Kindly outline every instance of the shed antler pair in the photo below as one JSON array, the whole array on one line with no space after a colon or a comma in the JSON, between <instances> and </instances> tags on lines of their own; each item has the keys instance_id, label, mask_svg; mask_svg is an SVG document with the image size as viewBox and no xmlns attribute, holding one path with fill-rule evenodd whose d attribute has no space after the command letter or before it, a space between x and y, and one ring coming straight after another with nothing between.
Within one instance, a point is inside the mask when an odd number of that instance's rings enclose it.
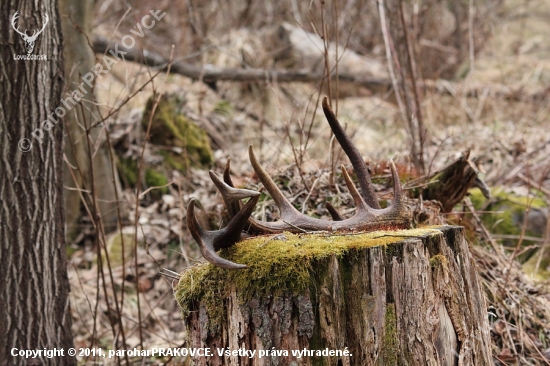
<instances>
[{"instance_id":1,"label":"shed antler pair","mask_svg":"<svg viewBox=\"0 0 550 366\"><path fill-rule=\"evenodd\" d=\"M188 228L199 246L202 254L209 262L221 267L231 269L241 269L247 267L222 258L215 253L220 249L230 247L249 234L259 235L285 232L321 231L334 232L357 232L384 229L401 229L409 227L410 217L403 201L403 192L397 172L392 161L390 165L394 188L394 200L388 208L381 209L375 194L367 167L359 152L336 118L325 97L322 103L323 111L336 138L351 162L357 176L360 188L359 193L343 165L341 168L346 184L357 207L357 211L353 217L344 220L327 201L327 207L334 221L313 218L301 213L293 207L258 161L250 145L249 150L249 158L254 170L267 191L272 197L280 211L281 220L274 222L259 221L251 217L252 212L259 199L260 192L235 188L230 177L230 159L226 165L223 180L210 170L210 177L220 192L231 218L227 226L221 230L207 231L200 227L194 215L194 198L189 204L187 215ZM246 198L251 198L244 206L240 201ZM246 228L248 234L242 232Z\"/></svg>"}]
</instances>

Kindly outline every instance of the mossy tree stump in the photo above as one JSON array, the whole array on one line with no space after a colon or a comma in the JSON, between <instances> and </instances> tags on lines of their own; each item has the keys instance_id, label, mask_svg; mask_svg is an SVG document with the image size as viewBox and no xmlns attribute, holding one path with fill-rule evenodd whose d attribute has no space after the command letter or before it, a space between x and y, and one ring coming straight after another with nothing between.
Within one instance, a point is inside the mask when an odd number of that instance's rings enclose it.
<instances>
[{"instance_id":1,"label":"mossy tree stump","mask_svg":"<svg viewBox=\"0 0 550 366\"><path fill-rule=\"evenodd\" d=\"M492 365L485 300L462 228L446 226L435 228L348 235L330 235L321 233L304 235L282 234L270 237L265 236L243 241L221 255L248 266L245 270L231 271L204 263L183 272L175 295L182 309L189 338L187 347L210 348L211 357L195 357L195 365ZM222 349L236 351L244 349L256 352L254 357L219 354ZM315 353L296 355L292 350L325 350L325 356ZM326 356L328 350L347 351L352 355ZM265 356L258 357L262 349Z\"/></svg>"}]
</instances>

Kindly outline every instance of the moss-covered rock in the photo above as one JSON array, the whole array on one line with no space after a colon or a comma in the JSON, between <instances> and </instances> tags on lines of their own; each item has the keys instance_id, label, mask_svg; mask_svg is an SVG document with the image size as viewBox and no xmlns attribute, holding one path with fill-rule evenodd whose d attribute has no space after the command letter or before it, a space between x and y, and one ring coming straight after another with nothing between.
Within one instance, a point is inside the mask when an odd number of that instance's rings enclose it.
<instances>
[{"instance_id":1,"label":"moss-covered rock","mask_svg":"<svg viewBox=\"0 0 550 366\"><path fill-rule=\"evenodd\" d=\"M163 156L164 164L156 165L146 164L142 169L142 177L138 177L139 162L134 157L118 158L117 167L123 184L127 187L135 188L139 180L143 189L153 187L163 187L151 192L152 198L157 199L163 194L168 194L168 187L164 187L168 184L169 180L166 173L172 169L184 172L190 167L208 167L213 163L214 159L207 134L187 118L181 111L181 107L186 103L176 95L163 95L157 105L152 119L151 114L154 103L153 97L149 99L146 105L141 124L142 130L146 130L151 119L150 141L154 146L158 145L157 153ZM222 104L219 109L230 108Z\"/></svg>"},{"instance_id":2,"label":"moss-covered rock","mask_svg":"<svg viewBox=\"0 0 550 366\"><path fill-rule=\"evenodd\" d=\"M492 197L489 205L478 188L469 191L471 200L475 208L479 210L483 210L481 217L483 223L490 232L502 237L502 242L506 245L516 246L517 238L521 236L524 223L526 221L526 228L524 236L542 238L546 227L548 208L546 201L538 197L530 197L520 196L496 187L491 191ZM531 245L536 243L524 237L523 246ZM523 261L529 258L533 251L521 256L519 259Z\"/></svg>"},{"instance_id":3,"label":"moss-covered rock","mask_svg":"<svg viewBox=\"0 0 550 366\"><path fill-rule=\"evenodd\" d=\"M163 187L156 190L152 190L151 193L154 199L158 199L163 194L168 194L170 190L166 186L169 181L161 166L155 167L146 167L145 172L144 181L145 185L144 189L152 187ZM120 158L117 163L117 167L121 181L125 187L135 188L138 180L138 162L131 158Z\"/></svg>"},{"instance_id":4,"label":"moss-covered rock","mask_svg":"<svg viewBox=\"0 0 550 366\"><path fill-rule=\"evenodd\" d=\"M121 180L125 187L135 187L138 179L138 168L137 161L130 158L119 158L117 162L117 167L119 174Z\"/></svg>"},{"instance_id":5,"label":"moss-covered rock","mask_svg":"<svg viewBox=\"0 0 550 366\"><path fill-rule=\"evenodd\" d=\"M167 185L169 181L164 174L152 168L148 168L145 172L145 182L148 188L151 187L162 187L156 192L160 195L169 193Z\"/></svg>"},{"instance_id":6,"label":"moss-covered rock","mask_svg":"<svg viewBox=\"0 0 550 366\"><path fill-rule=\"evenodd\" d=\"M186 171L190 166L207 167L212 164L214 160L212 151L207 134L186 117L181 111L181 106L186 103L184 100L175 95L163 95L160 100L155 110L151 124L150 135L150 143L162 146L168 146L174 148L180 148L182 151L166 150L161 152L167 164L173 168L182 171ZM151 97L146 105L142 121L142 127L146 130L151 118L151 111L154 105L154 101Z\"/></svg>"},{"instance_id":7,"label":"moss-covered rock","mask_svg":"<svg viewBox=\"0 0 550 366\"><path fill-rule=\"evenodd\" d=\"M483 209L482 219L487 228L493 233L509 235L520 235L527 211L527 222L526 235L542 237L546 226L546 216L547 204L545 200L537 197L530 197L520 196L497 188L492 190L492 201L487 205L485 204L486 200L478 189L474 189L470 190L471 201L476 209Z\"/></svg>"}]
</instances>

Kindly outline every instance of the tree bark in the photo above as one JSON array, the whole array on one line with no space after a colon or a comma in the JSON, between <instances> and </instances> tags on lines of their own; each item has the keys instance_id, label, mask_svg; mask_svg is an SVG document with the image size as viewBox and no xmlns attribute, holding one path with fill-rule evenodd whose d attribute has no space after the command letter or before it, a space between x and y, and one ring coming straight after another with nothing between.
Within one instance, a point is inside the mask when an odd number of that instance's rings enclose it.
<instances>
[{"instance_id":1,"label":"tree bark","mask_svg":"<svg viewBox=\"0 0 550 366\"><path fill-rule=\"evenodd\" d=\"M224 297L216 301L225 319L220 325L214 325L206 303L196 302L185 319L189 337L188 347L209 348L212 357L194 357L195 365L477 365L492 365L485 298L461 227L446 226L422 234L412 231L397 231L390 235L408 237L384 246L367 246L347 252L340 256L332 255L315 262L308 293L291 293L287 291L279 296L264 295L242 302L236 286ZM253 357L217 354L225 348L235 352L241 349L257 351ZM350 355L330 355L330 350L341 352L347 350ZM302 351L301 356L292 353L292 349ZM258 357L262 349L265 357Z\"/></svg>"},{"instance_id":2,"label":"tree bark","mask_svg":"<svg viewBox=\"0 0 550 366\"><path fill-rule=\"evenodd\" d=\"M15 0L0 3L0 12L3 16L0 39L0 134L0 264L2 271L0 288L0 365L76 365L76 359L67 355L67 351L72 345L66 251L64 235L62 123L43 123L59 105L63 82L62 39L56 0L46 0L38 2ZM46 55L47 60L15 60L14 55L26 55L27 51L21 35L12 28L11 19L18 10L17 26L21 30L28 29L27 35L43 27L45 13L50 19L36 40L32 55ZM43 355L37 358L12 357L13 348L20 350L44 350L63 349L65 356L48 358ZM35 139L30 134L39 127L43 133L43 143Z\"/></svg>"},{"instance_id":3,"label":"tree bark","mask_svg":"<svg viewBox=\"0 0 550 366\"><path fill-rule=\"evenodd\" d=\"M422 191L422 198L425 200L433 200L438 201L441 205L443 213L450 213L457 204L463 201L470 188L477 187L481 189L485 197L489 199L491 194L490 190L487 186L478 176L478 169L473 162L469 161L469 151L465 151L461 157L439 170L426 177L426 186Z\"/></svg>"}]
</instances>

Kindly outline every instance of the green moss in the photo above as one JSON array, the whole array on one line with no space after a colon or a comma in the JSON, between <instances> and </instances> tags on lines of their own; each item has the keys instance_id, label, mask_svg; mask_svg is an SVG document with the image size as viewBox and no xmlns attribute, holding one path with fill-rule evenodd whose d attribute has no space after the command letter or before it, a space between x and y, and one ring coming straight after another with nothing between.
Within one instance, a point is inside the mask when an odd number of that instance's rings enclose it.
<instances>
[{"instance_id":1,"label":"green moss","mask_svg":"<svg viewBox=\"0 0 550 366\"><path fill-rule=\"evenodd\" d=\"M130 158L121 158L117 164L118 169L121 179L126 187L135 188L138 180L138 162ZM149 167L145 169L145 180L146 188L164 186L169 182L165 175L156 168ZM151 191L152 196L159 196L154 198L160 198L160 195L169 193L168 187L163 187L163 188Z\"/></svg>"},{"instance_id":2,"label":"green moss","mask_svg":"<svg viewBox=\"0 0 550 366\"><path fill-rule=\"evenodd\" d=\"M181 157L176 156L172 153L168 151L159 151L160 155L163 156L165 164L173 169L180 171L185 171L189 168L189 163L186 159L182 159Z\"/></svg>"},{"instance_id":3,"label":"green moss","mask_svg":"<svg viewBox=\"0 0 550 366\"><path fill-rule=\"evenodd\" d=\"M68 245L66 246L66 250L67 258L69 258L70 259L74 253L78 251L78 247L73 247L72 245Z\"/></svg>"},{"instance_id":4,"label":"green moss","mask_svg":"<svg viewBox=\"0 0 550 366\"><path fill-rule=\"evenodd\" d=\"M476 209L480 209L483 205L485 203L486 199L483 195L480 189L476 188L473 188L468 191L468 195L473 205Z\"/></svg>"},{"instance_id":5,"label":"green moss","mask_svg":"<svg viewBox=\"0 0 550 366\"><path fill-rule=\"evenodd\" d=\"M384 365L397 365L398 346L397 329L397 320L395 310L395 304L391 303L386 306L385 320L384 345L383 349L384 355Z\"/></svg>"},{"instance_id":6,"label":"green moss","mask_svg":"<svg viewBox=\"0 0 550 366\"><path fill-rule=\"evenodd\" d=\"M483 209L484 212L480 215L483 223L490 232L494 234L507 235L518 237L521 235L526 211L528 208L532 211L528 217L525 235L529 236L542 237L546 224L541 225L537 224L536 220L531 220L536 210L547 207L546 201L540 197L526 196L521 196L498 189L493 189L491 193L493 197L488 205L480 190L478 188L470 190L470 197L473 204L476 209ZM516 245L518 239L504 239L503 243L509 245ZM535 243L528 240L523 240L523 245L530 245Z\"/></svg>"},{"instance_id":7,"label":"green moss","mask_svg":"<svg viewBox=\"0 0 550 366\"><path fill-rule=\"evenodd\" d=\"M147 187L161 187L167 185L169 181L165 176L165 175L151 168L147 168L145 174L145 180ZM163 187L156 191L164 194L168 194L169 192L168 187Z\"/></svg>"},{"instance_id":8,"label":"green moss","mask_svg":"<svg viewBox=\"0 0 550 366\"><path fill-rule=\"evenodd\" d=\"M219 101L214 108L213 112L221 116L227 117L227 118L231 116L233 112L233 106L227 101L223 100Z\"/></svg>"},{"instance_id":9,"label":"green moss","mask_svg":"<svg viewBox=\"0 0 550 366\"><path fill-rule=\"evenodd\" d=\"M163 151L163 155L166 159L167 164L178 170L185 170L191 166L207 167L212 164L214 160L212 151L207 134L192 122L179 110L184 101L173 95L164 95L159 102L155 110L154 116L152 120L150 134L150 142L157 145L181 148L182 152L176 152L171 150ZM151 110L153 106L153 99L150 99L147 103L142 121L143 128L146 129L151 118Z\"/></svg>"},{"instance_id":10,"label":"green moss","mask_svg":"<svg viewBox=\"0 0 550 366\"><path fill-rule=\"evenodd\" d=\"M124 184L128 187L132 188L136 186L138 170L137 162L130 158L120 158L117 163L118 172Z\"/></svg>"},{"instance_id":11,"label":"green moss","mask_svg":"<svg viewBox=\"0 0 550 366\"><path fill-rule=\"evenodd\" d=\"M260 236L243 241L230 248L219 252L220 256L248 266L244 270L227 270L203 262L184 271L176 288L175 296L185 318L199 301L206 305L211 321L215 323L222 320L223 307L219 302L231 291L230 284L236 286L240 301L246 302L255 296L277 296L287 292L296 294L308 292L311 283L312 271L319 269L318 263L334 255L339 257L353 250L377 246L384 246L401 241L405 238L441 234L440 230L429 228L399 231L399 235L394 231L378 231L360 234L340 235L332 235L320 233L299 235L286 233L275 236Z\"/></svg>"},{"instance_id":12,"label":"green moss","mask_svg":"<svg viewBox=\"0 0 550 366\"><path fill-rule=\"evenodd\" d=\"M494 202L490 205L497 205L501 202L508 202L512 204L520 206L524 209L529 205L534 208L542 208L547 207L547 203L543 198L536 196L520 196L503 190L499 188L495 188L491 190L491 194ZM469 191L470 198L475 208L479 208L485 203L486 199L478 188L474 188Z\"/></svg>"},{"instance_id":13,"label":"green moss","mask_svg":"<svg viewBox=\"0 0 550 366\"><path fill-rule=\"evenodd\" d=\"M447 259L444 255L440 254L437 254L430 258L430 266L433 268L438 267L442 267L447 268L448 264L448 260Z\"/></svg>"},{"instance_id":14,"label":"green moss","mask_svg":"<svg viewBox=\"0 0 550 366\"><path fill-rule=\"evenodd\" d=\"M550 256L549 249L546 249L545 254L540 259L540 253L538 252L525 262L522 267L525 273L535 280L544 282L550 279Z\"/></svg>"}]
</instances>

